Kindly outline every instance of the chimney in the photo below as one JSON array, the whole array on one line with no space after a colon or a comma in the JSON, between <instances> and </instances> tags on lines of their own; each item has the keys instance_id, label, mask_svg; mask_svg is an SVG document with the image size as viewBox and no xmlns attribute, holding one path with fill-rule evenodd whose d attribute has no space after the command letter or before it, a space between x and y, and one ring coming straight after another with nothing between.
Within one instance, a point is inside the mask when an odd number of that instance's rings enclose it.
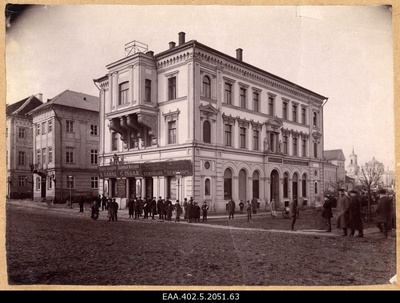
<instances>
[{"instance_id":1,"label":"chimney","mask_svg":"<svg viewBox=\"0 0 400 303\"><path fill-rule=\"evenodd\" d=\"M243 50L241 48L237 48L239 49L236 49L236 59L240 61L242 61L243 57Z\"/></svg>"},{"instance_id":2,"label":"chimney","mask_svg":"<svg viewBox=\"0 0 400 303\"><path fill-rule=\"evenodd\" d=\"M179 45L181 45L185 43L185 32L181 32L177 35L179 35Z\"/></svg>"},{"instance_id":3,"label":"chimney","mask_svg":"<svg viewBox=\"0 0 400 303\"><path fill-rule=\"evenodd\" d=\"M146 54L152 57L154 57L154 51L147 51Z\"/></svg>"},{"instance_id":4,"label":"chimney","mask_svg":"<svg viewBox=\"0 0 400 303\"><path fill-rule=\"evenodd\" d=\"M37 93L39 94L35 95L36 98L43 102L43 94L41 93Z\"/></svg>"},{"instance_id":5,"label":"chimney","mask_svg":"<svg viewBox=\"0 0 400 303\"><path fill-rule=\"evenodd\" d=\"M173 41L169 42L169 49L170 49L174 48L176 44L174 43L176 42L171 42Z\"/></svg>"}]
</instances>

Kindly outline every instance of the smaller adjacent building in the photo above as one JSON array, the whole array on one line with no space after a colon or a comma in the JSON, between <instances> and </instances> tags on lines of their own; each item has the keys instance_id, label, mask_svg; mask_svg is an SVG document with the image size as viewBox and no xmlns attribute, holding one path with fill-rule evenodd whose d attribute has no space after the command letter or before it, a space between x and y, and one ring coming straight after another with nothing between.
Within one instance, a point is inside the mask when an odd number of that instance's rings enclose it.
<instances>
[{"instance_id":1,"label":"smaller adjacent building","mask_svg":"<svg viewBox=\"0 0 400 303\"><path fill-rule=\"evenodd\" d=\"M345 188L346 178L345 163L346 159L342 150L343 149L336 149L332 150L325 150L324 153L324 191L333 191L339 188Z\"/></svg>"},{"instance_id":2,"label":"smaller adjacent building","mask_svg":"<svg viewBox=\"0 0 400 303\"><path fill-rule=\"evenodd\" d=\"M71 197L73 199L80 195L91 197L98 194L98 163L99 129L99 97L67 90L29 112L33 122L33 169L33 191L35 200L51 200L57 202L65 201Z\"/></svg>"},{"instance_id":3,"label":"smaller adjacent building","mask_svg":"<svg viewBox=\"0 0 400 303\"><path fill-rule=\"evenodd\" d=\"M26 114L38 106L42 105L42 94L36 94L38 95L28 97L10 105L6 105L6 157L7 179L7 198L32 198L32 177L30 168L30 164L32 164L32 142L33 138L32 127L32 118Z\"/></svg>"}]
</instances>

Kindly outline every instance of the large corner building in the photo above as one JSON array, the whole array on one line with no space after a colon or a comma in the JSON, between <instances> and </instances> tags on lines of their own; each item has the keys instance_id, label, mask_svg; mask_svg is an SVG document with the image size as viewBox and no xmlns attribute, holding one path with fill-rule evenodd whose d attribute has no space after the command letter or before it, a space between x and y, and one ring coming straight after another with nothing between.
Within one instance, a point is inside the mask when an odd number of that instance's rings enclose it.
<instances>
[{"instance_id":1,"label":"large corner building","mask_svg":"<svg viewBox=\"0 0 400 303\"><path fill-rule=\"evenodd\" d=\"M198 202L208 201L212 211L224 211L227 201L232 197L236 202L258 198L262 209L273 198L283 205L285 201L297 198L302 203L313 204L321 199L323 192L323 103L328 98L244 62L242 49L237 49L235 58L193 40L186 43L183 31L179 35L179 43L170 42L167 50L155 55L152 51L132 52L125 57L108 65L106 75L94 81L100 91L100 109L99 192L123 199L134 195L168 197L173 200L193 197Z\"/></svg>"}]
</instances>

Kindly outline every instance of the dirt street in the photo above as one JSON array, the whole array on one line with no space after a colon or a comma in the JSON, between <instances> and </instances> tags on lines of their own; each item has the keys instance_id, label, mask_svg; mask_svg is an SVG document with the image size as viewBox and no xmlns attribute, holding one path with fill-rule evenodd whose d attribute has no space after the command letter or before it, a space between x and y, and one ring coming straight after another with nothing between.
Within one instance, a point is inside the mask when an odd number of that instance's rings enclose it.
<instances>
[{"instance_id":1,"label":"dirt street","mask_svg":"<svg viewBox=\"0 0 400 303\"><path fill-rule=\"evenodd\" d=\"M50 285L160 285L275 286L344 286L389 284L389 280L396 272L396 245L394 230L386 240L375 229L362 238L339 237L336 229L330 236L320 232L301 232L312 228L312 218L303 213L296 224L296 232L288 231L290 221L258 215L249 223L245 217L237 217L233 220L210 218L207 224L197 224L166 222L155 220L136 220L128 219L126 210L120 211L120 221L108 223L105 212L101 212L99 220L91 220L88 212L79 214L78 209L66 210L26 207L19 204L7 203L6 213L7 217L6 243L9 285L45 284Z\"/></svg>"}]
</instances>

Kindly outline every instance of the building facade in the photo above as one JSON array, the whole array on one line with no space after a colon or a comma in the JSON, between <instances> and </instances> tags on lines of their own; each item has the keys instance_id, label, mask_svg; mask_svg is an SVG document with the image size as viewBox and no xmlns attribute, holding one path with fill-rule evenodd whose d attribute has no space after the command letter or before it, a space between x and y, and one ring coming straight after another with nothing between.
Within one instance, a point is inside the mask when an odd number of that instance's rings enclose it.
<instances>
[{"instance_id":1,"label":"building facade","mask_svg":"<svg viewBox=\"0 0 400 303\"><path fill-rule=\"evenodd\" d=\"M34 135L33 145L34 181L34 199L58 202L64 202L70 198L74 199L78 196L91 197L98 194L98 166L99 132L99 104L98 97L67 90L28 113L32 116Z\"/></svg>"},{"instance_id":2,"label":"building facade","mask_svg":"<svg viewBox=\"0 0 400 303\"><path fill-rule=\"evenodd\" d=\"M346 174L345 167L345 163L346 159L342 150L340 149L336 149L334 150L325 150L324 153L325 164L324 165L324 187L325 191L333 191L339 188L345 188L345 184L346 182L345 178Z\"/></svg>"},{"instance_id":3,"label":"building facade","mask_svg":"<svg viewBox=\"0 0 400 303\"><path fill-rule=\"evenodd\" d=\"M223 211L229 199L246 201L255 197L259 199L261 209L273 198L281 204L294 198L300 199L309 204L319 201L323 192L323 103L327 98L244 62L242 49L236 49L236 59L193 40L185 43L185 33L181 32L179 36L179 44L170 41L169 49L156 55L151 51L137 52L108 65L106 75L94 81L100 91L100 142L99 165L100 179L99 192L124 199L134 195L168 197L173 200L192 197L198 202L209 201L211 211Z\"/></svg>"},{"instance_id":4,"label":"building facade","mask_svg":"<svg viewBox=\"0 0 400 303\"><path fill-rule=\"evenodd\" d=\"M33 138L32 123L32 118L27 115L28 112L42 104L42 94L38 94L35 96L31 96L15 103L6 106L6 157L7 179L7 198L32 198L32 176L30 166L33 162L32 157L32 142Z\"/></svg>"}]
</instances>

